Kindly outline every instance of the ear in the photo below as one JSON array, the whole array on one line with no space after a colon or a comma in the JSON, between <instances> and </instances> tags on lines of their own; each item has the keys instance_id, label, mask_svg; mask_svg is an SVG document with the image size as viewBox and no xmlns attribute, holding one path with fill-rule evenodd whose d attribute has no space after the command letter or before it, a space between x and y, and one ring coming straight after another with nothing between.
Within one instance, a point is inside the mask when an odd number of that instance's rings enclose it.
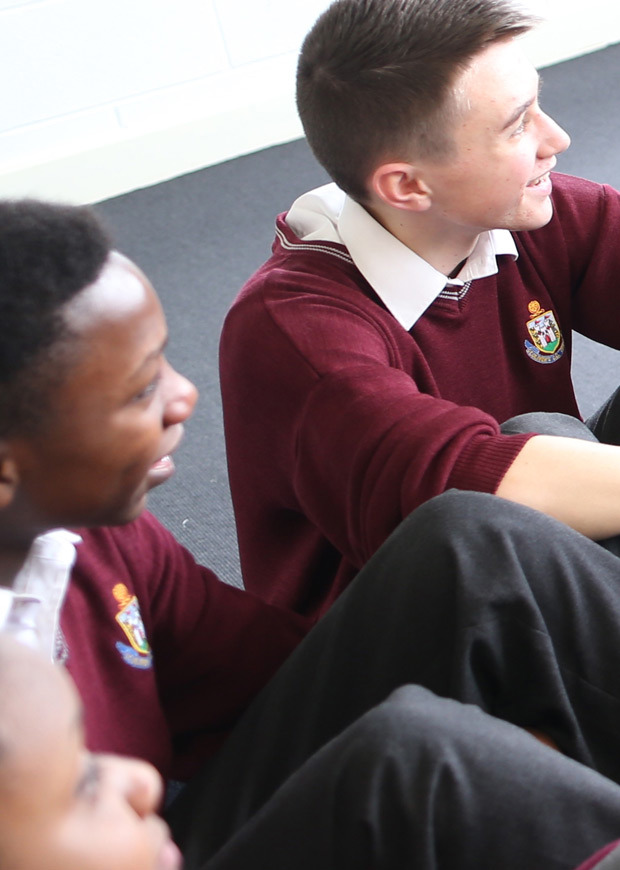
<instances>
[{"instance_id":1,"label":"ear","mask_svg":"<svg viewBox=\"0 0 620 870\"><path fill-rule=\"evenodd\" d=\"M17 464L13 456L8 443L0 438L0 510L4 510L10 505L14 498L19 485L19 474Z\"/></svg>"},{"instance_id":2,"label":"ear","mask_svg":"<svg viewBox=\"0 0 620 870\"><path fill-rule=\"evenodd\" d=\"M375 194L381 201L394 208L411 211L419 212L427 210L431 205L431 191L424 181L418 169L410 163L384 163L375 170L370 180L370 186Z\"/></svg>"}]
</instances>

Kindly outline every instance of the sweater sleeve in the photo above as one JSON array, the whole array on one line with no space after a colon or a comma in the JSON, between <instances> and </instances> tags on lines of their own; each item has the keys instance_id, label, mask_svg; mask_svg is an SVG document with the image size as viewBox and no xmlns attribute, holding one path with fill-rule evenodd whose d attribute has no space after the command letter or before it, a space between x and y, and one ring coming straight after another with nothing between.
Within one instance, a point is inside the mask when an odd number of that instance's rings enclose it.
<instances>
[{"instance_id":1,"label":"sweater sleeve","mask_svg":"<svg viewBox=\"0 0 620 870\"><path fill-rule=\"evenodd\" d=\"M123 527L79 531L83 539L63 614L63 626L69 646L69 666L85 703L87 732L91 748L137 755L155 763L164 773L183 779L193 772L199 762L217 749L241 713L305 634L310 624L303 618L262 602L247 592L222 582L207 568L197 565L194 559L152 515L146 513L132 523Z\"/></svg>"},{"instance_id":2,"label":"sweater sleeve","mask_svg":"<svg viewBox=\"0 0 620 870\"><path fill-rule=\"evenodd\" d=\"M218 746L243 711L300 641L310 626L310 621L266 603L250 593L222 582L208 569L198 565L190 554L153 518L146 515L143 524L149 553L154 555L153 562L157 585L149 604L155 665L163 707L174 736L178 767L186 756L192 757L199 745Z\"/></svg>"},{"instance_id":3,"label":"sweater sleeve","mask_svg":"<svg viewBox=\"0 0 620 870\"><path fill-rule=\"evenodd\" d=\"M566 260L571 269L573 328L592 339L613 348L620 349L620 247L618 240L620 233L620 192L606 185L601 185L582 179L561 177L561 182L557 185L557 208L561 208L561 220L562 238L557 233L555 243L556 261L548 257L547 270L550 262L557 264L557 259ZM550 273L547 281L552 287L554 275ZM535 240L535 232L530 235Z\"/></svg>"},{"instance_id":4,"label":"sweater sleeve","mask_svg":"<svg viewBox=\"0 0 620 870\"><path fill-rule=\"evenodd\" d=\"M294 480L298 496L308 516L325 530L338 549L360 568L401 521L420 504L449 488L470 489L493 494L507 469L530 436L502 437L497 422L476 408L464 407L418 392L414 383L405 373L371 364L320 380L310 392L298 422Z\"/></svg>"}]
</instances>

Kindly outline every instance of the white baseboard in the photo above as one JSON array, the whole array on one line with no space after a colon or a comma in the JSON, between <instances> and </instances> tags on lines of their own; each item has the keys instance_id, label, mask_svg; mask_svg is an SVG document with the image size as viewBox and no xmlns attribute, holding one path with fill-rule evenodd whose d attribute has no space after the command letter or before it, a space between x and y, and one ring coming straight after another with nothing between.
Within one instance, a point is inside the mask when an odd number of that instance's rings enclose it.
<instances>
[{"instance_id":1,"label":"white baseboard","mask_svg":"<svg viewBox=\"0 0 620 870\"><path fill-rule=\"evenodd\" d=\"M146 131L139 135L120 137L113 141L94 143L75 153L51 155L35 164L9 167L0 172L0 197L32 196L75 203L92 203L164 181L235 157L298 138L303 135L299 120L287 101L283 100L208 117L164 129Z\"/></svg>"}]
</instances>

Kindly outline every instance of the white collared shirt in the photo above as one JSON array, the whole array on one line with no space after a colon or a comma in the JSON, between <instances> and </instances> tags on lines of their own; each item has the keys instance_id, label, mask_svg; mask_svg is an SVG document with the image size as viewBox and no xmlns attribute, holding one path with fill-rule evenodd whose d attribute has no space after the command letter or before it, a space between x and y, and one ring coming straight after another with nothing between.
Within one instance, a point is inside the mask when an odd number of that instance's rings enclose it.
<instances>
[{"instance_id":1,"label":"white collared shirt","mask_svg":"<svg viewBox=\"0 0 620 870\"><path fill-rule=\"evenodd\" d=\"M60 611L64 600L76 554L75 546L82 540L78 535L63 529L57 529L38 536L34 541L25 562L15 578L12 589L0 588L0 631L13 634L21 641L37 648L50 660L54 660L59 626Z\"/></svg>"},{"instance_id":2,"label":"white collared shirt","mask_svg":"<svg viewBox=\"0 0 620 870\"><path fill-rule=\"evenodd\" d=\"M512 255L516 260L518 253L511 233L507 230L492 230L481 233L475 247L457 276L449 279L401 242L373 218L366 210L337 187L333 182L307 193L296 199L286 217L286 222L301 240L306 242L317 241L336 242L345 245L354 263L392 314L406 330L410 329L447 285L462 287L468 282L497 273L498 269L496 257L502 254Z\"/></svg>"}]
</instances>

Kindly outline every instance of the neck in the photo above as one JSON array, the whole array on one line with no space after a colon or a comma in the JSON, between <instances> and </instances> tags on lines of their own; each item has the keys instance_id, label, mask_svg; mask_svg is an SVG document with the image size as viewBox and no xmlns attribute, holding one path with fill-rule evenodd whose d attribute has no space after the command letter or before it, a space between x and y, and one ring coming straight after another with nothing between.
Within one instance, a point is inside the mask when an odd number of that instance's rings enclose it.
<instances>
[{"instance_id":1,"label":"neck","mask_svg":"<svg viewBox=\"0 0 620 870\"><path fill-rule=\"evenodd\" d=\"M440 272L447 276L454 274L455 270L462 265L472 252L480 234L471 228L463 228L452 225L449 232L444 221L437 222L429 211L418 213L386 207L374 206L370 208L366 205L367 209L378 222L402 243Z\"/></svg>"},{"instance_id":2,"label":"neck","mask_svg":"<svg viewBox=\"0 0 620 870\"><path fill-rule=\"evenodd\" d=\"M15 519L12 511L6 511L1 514L0 531L0 586L12 587L15 578L27 558L36 536L46 530L36 528L30 523L25 523Z\"/></svg>"}]
</instances>

